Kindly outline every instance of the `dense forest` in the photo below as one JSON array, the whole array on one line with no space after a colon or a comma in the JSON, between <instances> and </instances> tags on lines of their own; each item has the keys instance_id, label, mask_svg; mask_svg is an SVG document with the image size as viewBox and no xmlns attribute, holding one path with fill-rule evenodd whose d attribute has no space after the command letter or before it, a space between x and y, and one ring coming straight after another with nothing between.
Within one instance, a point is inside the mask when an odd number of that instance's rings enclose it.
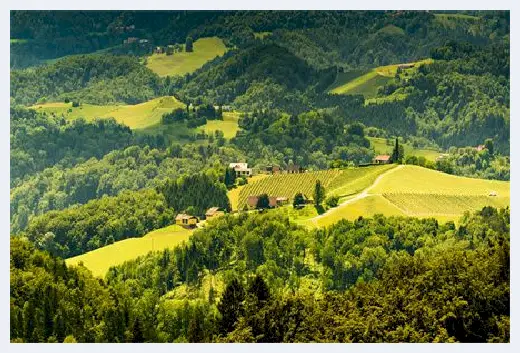
<instances>
[{"instance_id":1,"label":"dense forest","mask_svg":"<svg viewBox=\"0 0 520 353\"><path fill-rule=\"evenodd\" d=\"M363 199L369 212L375 203L368 191L381 177L361 174L375 165L377 155L388 154L390 163L415 165L453 175L501 181L478 180L486 185L505 185L510 179L510 11L11 11L10 130L10 340L16 342L510 342L510 209L474 206L457 221L422 214L410 217L375 214L336 219L325 228L311 222L347 200ZM234 210L242 185L258 180L240 176L229 163L247 163L253 174L275 174L275 165L285 172L328 171L358 176L340 197L316 185L317 195L300 195L301 200L272 210ZM102 277L94 277L85 264L68 266L65 260L170 226L184 212L202 221L192 229L183 228L189 239L167 250L151 252L112 267ZM210 37L225 45L225 54L214 56L183 74L162 74L151 65L158 47L174 50L161 59L200 60L196 40ZM509 193L490 186L478 191L475 199L509 200ZM80 112L109 116L107 107L132 112L118 120ZM169 108L140 104L167 96L174 105ZM365 80L362 84L339 95L334 88ZM216 207L228 214L206 219L206 210ZM263 191L255 194L269 205L269 195ZM304 219L304 212L313 212L317 218ZM140 120L139 126L128 123L126 119Z\"/></svg>"},{"instance_id":2,"label":"dense forest","mask_svg":"<svg viewBox=\"0 0 520 353\"><path fill-rule=\"evenodd\" d=\"M68 268L62 260L34 248L26 239L13 239L11 247L11 337L13 341L60 342L67 340L86 342L436 342L509 342L509 210L484 209L474 214L466 216L458 227L452 223L441 226L433 219L384 218L360 219L355 222L343 221L332 227L309 232L273 212L255 216L225 217L200 230L182 247L148 255L145 259L139 259L111 269L105 280L94 279L84 267ZM225 285L219 293L213 287L198 300L173 300L161 295L184 283L200 291L203 277L224 271Z\"/></svg>"}]
</instances>

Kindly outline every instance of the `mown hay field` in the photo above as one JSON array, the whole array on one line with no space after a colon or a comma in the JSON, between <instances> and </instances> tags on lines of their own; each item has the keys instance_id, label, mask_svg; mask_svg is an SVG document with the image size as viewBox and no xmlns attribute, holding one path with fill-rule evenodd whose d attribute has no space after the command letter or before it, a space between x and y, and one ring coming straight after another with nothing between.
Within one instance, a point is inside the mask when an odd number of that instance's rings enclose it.
<instances>
[{"instance_id":1,"label":"mown hay field","mask_svg":"<svg viewBox=\"0 0 520 353\"><path fill-rule=\"evenodd\" d=\"M159 251L177 246L189 238L192 234L193 230L183 228L176 225L173 225L152 231L144 236L139 238L131 238L119 241L112 244L66 260L67 265L78 265L80 262L93 273L93 276L104 277L109 268L123 263L124 262L145 255L151 251Z\"/></svg>"}]
</instances>

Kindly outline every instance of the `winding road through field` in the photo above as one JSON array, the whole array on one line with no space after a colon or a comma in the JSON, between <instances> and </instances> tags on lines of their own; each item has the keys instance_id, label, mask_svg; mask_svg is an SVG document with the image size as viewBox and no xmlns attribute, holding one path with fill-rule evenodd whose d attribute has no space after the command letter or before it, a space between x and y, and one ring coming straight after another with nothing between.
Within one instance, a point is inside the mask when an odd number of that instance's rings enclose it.
<instances>
[{"instance_id":1,"label":"winding road through field","mask_svg":"<svg viewBox=\"0 0 520 353\"><path fill-rule=\"evenodd\" d=\"M396 171L404 167L400 165L395 168L390 169L377 177L371 185L366 188L361 192L352 198L348 199L341 203L335 208L331 208L322 214L317 216L310 219L314 224L321 218L327 216L331 212L352 203L369 196L369 191L373 188L378 185L378 184L383 178Z\"/></svg>"}]
</instances>

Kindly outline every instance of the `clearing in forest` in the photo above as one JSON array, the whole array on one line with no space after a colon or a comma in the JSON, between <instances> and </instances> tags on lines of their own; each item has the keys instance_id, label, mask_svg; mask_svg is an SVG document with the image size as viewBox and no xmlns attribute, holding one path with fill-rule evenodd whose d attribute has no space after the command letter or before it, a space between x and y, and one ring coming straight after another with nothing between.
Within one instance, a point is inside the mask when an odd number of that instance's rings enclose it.
<instances>
[{"instance_id":1,"label":"clearing in forest","mask_svg":"<svg viewBox=\"0 0 520 353\"><path fill-rule=\"evenodd\" d=\"M78 107L72 107L72 103L49 103L37 105L30 107L38 111L45 112L59 116L63 116L69 120L73 120L82 117L89 121L99 118L107 118L112 117L118 122L128 126L133 129L141 129L160 124L162 115L177 108L185 108L185 104L179 101L174 96L162 96L146 102L134 105L102 105L82 104Z\"/></svg>"},{"instance_id":2,"label":"clearing in forest","mask_svg":"<svg viewBox=\"0 0 520 353\"><path fill-rule=\"evenodd\" d=\"M215 57L224 55L227 49L221 38L215 37L210 37L208 38L200 38L193 43L193 52L185 52L183 47L183 52L177 52L171 55L161 54L154 54L147 58L147 67L162 77L167 76L182 76L186 74L191 73L201 67L207 62L215 58Z\"/></svg>"},{"instance_id":3,"label":"clearing in forest","mask_svg":"<svg viewBox=\"0 0 520 353\"><path fill-rule=\"evenodd\" d=\"M404 143L400 143L404 148L405 156L412 155L418 157L423 157L431 161L435 161L442 153L432 149L425 149L415 148L408 144ZM387 139L383 138L372 137L368 137L372 146L377 154L386 154L391 155L394 147L395 139L388 139L389 144L387 144Z\"/></svg>"}]
</instances>

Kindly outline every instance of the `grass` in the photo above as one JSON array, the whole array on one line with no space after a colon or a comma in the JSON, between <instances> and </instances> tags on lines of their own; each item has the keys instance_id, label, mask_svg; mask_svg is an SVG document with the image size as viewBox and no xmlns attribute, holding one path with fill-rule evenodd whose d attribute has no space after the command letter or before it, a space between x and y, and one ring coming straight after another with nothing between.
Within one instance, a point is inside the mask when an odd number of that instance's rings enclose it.
<instances>
[{"instance_id":1,"label":"grass","mask_svg":"<svg viewBox=\"0 0 520 353\"><path fill-rule=\"evenodd\" d=\"M92 272L94 276L103 277L111 266L115 266L121 264L126 261L134 259L139 256L145 255L151 251L160 251L169 248L173 248L189 238L192 234L194 230L188 230L176 225L173 225L150 232L141 238L131 238L119 241L112 244L66 260L67 265L77 265L81 262Z\"/></svg>"},{"instance_id":2,"label":"grass","mask_svg":"<svg viewBox=\"0 0 520 353\"><path fill-rule=\"evenodd\" d=\"M165 96L156 98L146 102L134 105L103 105L103 106L88 104L83 104L78 107L72 107L72 103L49 103L32 106L31 108L53 114L58 115L62 115L69 120L73 120L82 117L89 121L99 118L105 118L112 117L120 123L128 126L133 129L144 129L159 124L164 113L169 112L176 108L185 108L184 104L172 96Z\"/></svg>"},{"instance_id":3,"label":"grass","mask_svg":"<svg viewBox=\"0 0 520 353\"><path fill-rule=\"evenodd\" d=\"M381 66L368 71L354 71L343 73L338 75L335 82L329 87L329 93L336 94L347 94L351 95L360 94L367 98L375 98L378 92L378 88L386 84L397 74L397 70L400 64L394 64L392 65ZM407 69L405 70L415 70L417 66L430 63L431 59L415 62L415 67Z\"/></svg>"},{"instance_id":4,"label":"grass","mask_svg":"<svg viewBox=\"0 0 520 353\"><path fill-rule=\"evenodd\" d=\"M154 54L147 58L147 67L162 77L167 76L182 76L186 74L191 73L201 67L207 62L218 56L222 56L227 50L226 46L220 38L216 37L211 37L207 38L200 38L193 43L193 52L184 52L174 53L173 55L159 54Z\"/></svg>"},{"instance_id":5,"label":"grass","mask_svg":"<svg viewBox=\"0 0 520 353\"><path fill-rule=\"evenodd\" d=\"M450 175L437 171L416 166L406 165L392 173L388 178L384 178L369 192L376 194L400 193L423 194L467 195L486 196L492 191L496 191L498 196L510 198L510 183L505 181L490 180L470 178Z\"/></svg>"},{"instance_id":6,"label":"grass","mask_svg":"<svg viewBox=\"0 0 520 353\"><path fill-rule=\"evenodd\" d=\"M383 214L387 216L402 216L405 214L399 209L383 197L379 195L371 195L350 204L332 209L327 215L317 220L315 224L320 227L328 226L335 223L341 219L354 220L361 216L364 217L370 217L376 214Z\"/></svg>"},{"instance_id":7,"label":"grass","mask_svg":"<svg viewBox=\"0 0 520 353\"><path fill-rule=\"evenodd\" d=\"M457 222L464 212L478 210L485 206L491 206L499 208L509 206L510 202L510 182L468 178L450 175L428 169L415 166L402 166L381 177L376 185L368 190L368 195L355 201L341 205L331 210L322 217L306 219L299 223L309 226L328 226L342 219L354 220L360 216L370 217L376 214L383 214L387 216L393 216L397 215L424 218L434 217L440 222L453 221ZM495 191L497 196L489 196L490 191Z\"/></svg>"},{"instance_id":8,"label":"grass","mask_svg":"<svg viewBox=\"0 0 520 353\"><path fill-rule=\"evenodd\" d=\"M430 149L421 149L415 148L408 144L403 144L405 156L412 155L419 157L423 157L431 161L435 161L437 157L443 153ZM395 141L392 139L390 139L392 145L386 145L386 138L368 137L372 146L377 154L391 154L394 146Z\"/></svg>"},{"instance_id":9,"label":"grass","mask_svg":"<svg viewBox=\"0 0 520 353\"><path fill-rule=\"evenodd\" d=\"M214 133L217 129L223 132L225 138L229 139L235 137L239 129L238 124L239 116L239 112L223 112L223 120L208 120L206 124L197 129L202 130L208 133Z\"/></svg>"}]
</instances>

